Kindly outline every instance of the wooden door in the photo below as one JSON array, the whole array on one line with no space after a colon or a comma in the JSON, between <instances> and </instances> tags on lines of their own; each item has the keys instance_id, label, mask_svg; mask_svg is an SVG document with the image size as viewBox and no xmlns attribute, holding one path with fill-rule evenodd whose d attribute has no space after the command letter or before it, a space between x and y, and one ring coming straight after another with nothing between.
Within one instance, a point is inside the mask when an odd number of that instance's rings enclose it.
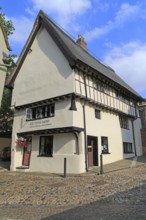
<instances>
[{"instance_id":1,"label":"wooden door","mask_svg":"<svg viewBox=\"0 0 146 220\"><path fill-rule=\"evenodd\" d=\"M98 150L97 141L97 137L91 136L87 136L88 150L88 167L94 166L98 166Z\"/></svg>"},{"instance_id":2,"label":"wooden door","mask_svg":"<svg viewBox=\"0 0 146 220\"><path fill-rule=\"evenodd\" d=\"M28 143L26 147L24 147L23 155L23 159L22 164L24 166L29 166L30 162L31 153L32 145L32 139L30 136L28 139Z\"/></svg>"}]
</instances>

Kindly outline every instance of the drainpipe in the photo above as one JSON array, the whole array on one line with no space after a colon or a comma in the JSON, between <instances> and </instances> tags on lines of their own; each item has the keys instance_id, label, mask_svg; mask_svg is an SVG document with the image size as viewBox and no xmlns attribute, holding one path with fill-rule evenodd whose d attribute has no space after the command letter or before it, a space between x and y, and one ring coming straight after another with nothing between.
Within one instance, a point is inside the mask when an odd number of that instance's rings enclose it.
<instances>
[{"instance_id":1,"label":"drainpipe","mask_svg":"<svg viewBox=\"0 0 146 220\"><path fill-rule=\"evenodd\" d=\"M134 146L135 156L137 156L136 145L135 137L134 126L134 120L132 120L132 128L133 136L133 140ZM136 120L136 119L135 118L135 120Z\"/></svg>"},{"instance_id":2,"label":"drainpipe","mask_svg":"<svg viewBox=\"0 0 146 220\"><path fill-rule=\"evenodd\" d=\"M87 93L86 82L86 78L84 75L84 79L85 93L85 98L82 108L83 106L83 115L84 129L84 138L85 146L84 144L85 156L85 165L86 171L88 171L87 156L87 139L86 124L86 113L85 109L87 98Z\"/></svg>"},{"instance_id":3,"label":"drainpipe","mask_svg":"<svg viewBox=\"0 0 146 220\"><path fill-rule=\"evenodd\" d=\"M133 138L134 146L135 156L137 156L136 145L135 137L134 126L134 122L137 118L137 113L136 104L134 104L135 110L135 119L132 120L132 126Z\"/></svg>"}]
</instances>

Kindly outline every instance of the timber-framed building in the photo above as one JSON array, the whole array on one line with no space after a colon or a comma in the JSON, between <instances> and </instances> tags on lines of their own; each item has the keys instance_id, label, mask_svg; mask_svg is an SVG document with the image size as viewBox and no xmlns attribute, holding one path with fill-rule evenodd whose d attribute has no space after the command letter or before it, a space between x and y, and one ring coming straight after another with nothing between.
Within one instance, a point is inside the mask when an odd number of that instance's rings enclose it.
<instances>
[{"instance_id":1,"label":"timber-framed building","mask_svg":"<svg viewBox=\"0 0 146 220\"><path fill-rule=\"evenodd\" d=\"M87 51L85 41L83 37L79 36L77 42L74 41L51 20L47 15L40 11L37 17L32 30L18 61L17 66L13 73L7 82L7 86L13 89L12 106L14 109L14 121L12 139L12 149L11 170L26 169L33 171L38 171L58 173L63 173L64 158L67 158L67 173L81 173L86 171L93 166L99 166L100 160L100 154L103 154L103 160L105 164L142 154L142 148L140 132L141 126L137 104L142 100L141 96L136 92L116 74L114 70L100 62Z\"/></svg>"}]
</instances>

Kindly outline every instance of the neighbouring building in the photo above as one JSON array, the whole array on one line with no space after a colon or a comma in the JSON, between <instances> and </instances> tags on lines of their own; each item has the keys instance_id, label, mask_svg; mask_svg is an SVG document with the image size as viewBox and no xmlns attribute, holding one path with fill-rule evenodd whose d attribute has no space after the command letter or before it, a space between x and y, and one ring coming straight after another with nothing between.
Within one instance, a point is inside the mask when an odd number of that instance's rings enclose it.
<instances>
[{"instance_id":1,"label":"neighbouring building","mask_svg":"<svg viewBox=\"0 0 146 220\"><path fill-rule=\"evenodd\" d=\"M1 107L1 102L3 94L4 84L5 86L6 72L6 67L5 67L3 62L3 58L5 54L8 54L11 49L9 45L7 37L3 29L1 23L0 26L0 105Z\"/></svg>"},{"instance_id":2,"label":"neighbouring building","mask_svg":"<svg viewBox=\"0 0 146 220\"><path fill-rule=\"evenodd\" d=\"M4 88L6 77L6 73L7 69L3 61L4 56L8 55L9 51L11 51L11 49L9 45L7 37L5 33L1 24L0 25L0 106L1 108L1 103L3 95ZM4 133L0 132L0 152L4 147L11 146L11 135L8 131L8 133Z\"/></svg>"},{"instance_id":3,"label":"neighbouring building","mask_svg":"<svg viewBox=\"0 0 146 220\"><path fill-rule=\"evenodd\" d=\"M140 103L139 104L139 109L141 118L142 126L141 133L142 139L143 153L145 156L146 154L146 99L145 99Z\"/></svg>"},{"instance_id":4,"label":"neighbouring building","mask_svg":"<svg viewBox=\"0 0 146 220\"><path fill-rule=\"evenodd\" d=\"M14 110L14 120L12 138L12 149L11 170L24 169L32 171L38 171L58 173L62 173L64 168L64 158L67 158L67 173L81 173L86 171L91 167L100 165L100 154L103 153L103 163L106 164L126 158L142 155L142 149L140 129L141 129L141 122L139 117L138 102L142 100L141 96L136 92L116 74L114 70L100 62L87 52L85 40L80 34L76 43L47 16L41 10L37 17L30 35L18 60L16 69L11 75L7 82L8 87L13 88L12 103Z\"/></svg>"}]
</instances>

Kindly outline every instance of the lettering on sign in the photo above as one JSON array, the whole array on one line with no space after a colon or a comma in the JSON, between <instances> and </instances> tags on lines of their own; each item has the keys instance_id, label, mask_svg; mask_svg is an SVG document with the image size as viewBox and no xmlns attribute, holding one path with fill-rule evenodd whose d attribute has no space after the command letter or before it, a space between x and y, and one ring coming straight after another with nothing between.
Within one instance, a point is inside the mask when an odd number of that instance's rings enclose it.
<instances>
[{"instance_id":1,"label":"lettering on sign","mask_svg":"<svg viewBox=\"0 0 146 220\"><path fill-rule=\"evenodd\" d=\"M52 124L48 118L47 120L43 120L35 121L30 122L30 128L39 127L50 125L52 125Z\"/></svg>"}]
</instances>

